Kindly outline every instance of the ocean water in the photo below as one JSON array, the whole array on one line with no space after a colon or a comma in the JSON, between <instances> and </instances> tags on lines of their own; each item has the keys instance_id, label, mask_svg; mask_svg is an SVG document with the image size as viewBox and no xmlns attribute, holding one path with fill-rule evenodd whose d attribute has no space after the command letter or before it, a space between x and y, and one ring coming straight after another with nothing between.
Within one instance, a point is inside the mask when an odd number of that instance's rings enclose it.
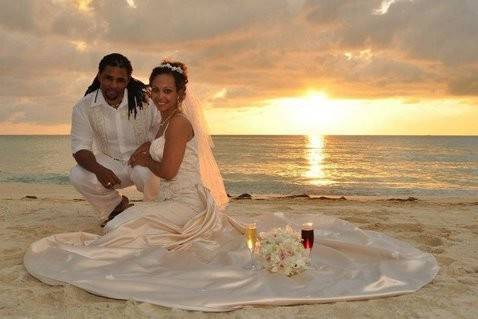
<instances>
[{"instance_id":1,"label":"ocean water","mask_svg":"<svg viewBox=\"0 0 478 319\"><path fill-rule=\"evenodd\" d=\"M300 194L346 196L383 196L387 197L422 196L443 196L447 197L462 196L478 196L478 137L422 136L214 136L215 154L225 181L227 192L232 195L247 193L258 195L287 195ZM0 136L0 183L17 182L51 184L68 184L68 171L75 164L70 152L68 136Z\"/></svg>"}]
</instances>

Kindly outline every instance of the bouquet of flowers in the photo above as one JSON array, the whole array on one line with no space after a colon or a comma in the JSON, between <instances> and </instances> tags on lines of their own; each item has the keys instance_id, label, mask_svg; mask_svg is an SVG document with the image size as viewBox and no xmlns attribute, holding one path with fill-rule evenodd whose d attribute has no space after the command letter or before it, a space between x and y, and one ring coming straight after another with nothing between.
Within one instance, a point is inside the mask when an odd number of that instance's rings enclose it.
<instances>
[{"instance_id":1,"label":"bouquet of flowers","mask_svg":"<svg viewBox=\"0 0 478 319\"><path fill-rule=\"evenodd\" d=\"M309 268L310 259L308 251L303 246L301 237L299 233L294 231L288 224L285 228L275 228L268 232L260 232L261 241L260 244L259 254L263 262L264 267L271 272L281 272L288 276L291 276L300 273Z\"/></svg>"}]
</instances>

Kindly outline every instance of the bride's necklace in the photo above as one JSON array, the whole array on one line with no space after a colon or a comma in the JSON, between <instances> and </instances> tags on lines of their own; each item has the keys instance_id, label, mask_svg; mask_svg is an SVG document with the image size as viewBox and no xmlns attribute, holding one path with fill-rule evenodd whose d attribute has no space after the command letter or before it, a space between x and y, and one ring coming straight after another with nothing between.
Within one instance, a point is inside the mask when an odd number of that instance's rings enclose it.
<instances>
[{"instance_id":1,"label":"bride's necklace","mask_svg":"<svg viewBox=\"0 0 478 319\"><path fill-rule=\"evenodd\" d=\"M161 136L164 132L164 130L167 125L172 117L180 112L177 108L175 111L174 111L163 120L162 119L159 125L159 129L158 131L160 132L159 136Z\"/></svg>"}]
</instances>

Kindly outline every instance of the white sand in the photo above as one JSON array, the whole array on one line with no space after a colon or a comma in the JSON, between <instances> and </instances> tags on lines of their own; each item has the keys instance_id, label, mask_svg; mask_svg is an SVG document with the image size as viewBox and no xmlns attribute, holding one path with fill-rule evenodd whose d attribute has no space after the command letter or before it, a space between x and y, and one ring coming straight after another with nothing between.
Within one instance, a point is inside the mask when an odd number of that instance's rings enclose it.
<instances>
[{"instance_id":1,"label":"white sand","mask_svg":"<svg viewBox=\"0 0 478 319\"><path fill-rule=\"evenodd\" d=\"M228 313L212 314L174 310L153 305L131 301L114 300L93 295L72 286L47 286L26 273L22 263L24 252L32 242L52 234L82 230L97 233L101 231L94 212L70 186L53 186L22 184L0 184L0 318L184 318L281 318L478 318L478 199L420 200L413 202L361 199L341 201L298 199L266 200L234 200L228 209L231 215L254 215L259 212L284 212L296 214L319 213L339 217L355 224L364 229L375 230L405 241L424 251L434 254L441 268L435 280L414 294L365 301L343 302L302 306L249 308ZM27 195L36 195L38 199L21 199ZM140 197L132 191L128 190L133 199Z\"/></svg>"}]
</instances>

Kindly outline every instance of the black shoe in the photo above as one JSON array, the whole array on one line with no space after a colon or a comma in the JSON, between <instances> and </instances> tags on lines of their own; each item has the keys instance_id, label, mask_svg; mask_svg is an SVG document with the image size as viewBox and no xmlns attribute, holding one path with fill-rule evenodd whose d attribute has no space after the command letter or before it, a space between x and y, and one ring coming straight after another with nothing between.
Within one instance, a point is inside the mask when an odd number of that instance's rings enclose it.
<instances>
[{"instance_id":1,"label":"black shoe","mask_svg":"<svg viewBox=\"0 0 478 319\"><path fill-rule=\"evenodd\" d=\"M130 203L129 204L129 200L126 196L122 196L122 200L121 201L109 215L107 219L101 224L101 227L103 227L111 220L125 210L130 207L134 206L134 204Z\"/></svg>"}]
</instances>

